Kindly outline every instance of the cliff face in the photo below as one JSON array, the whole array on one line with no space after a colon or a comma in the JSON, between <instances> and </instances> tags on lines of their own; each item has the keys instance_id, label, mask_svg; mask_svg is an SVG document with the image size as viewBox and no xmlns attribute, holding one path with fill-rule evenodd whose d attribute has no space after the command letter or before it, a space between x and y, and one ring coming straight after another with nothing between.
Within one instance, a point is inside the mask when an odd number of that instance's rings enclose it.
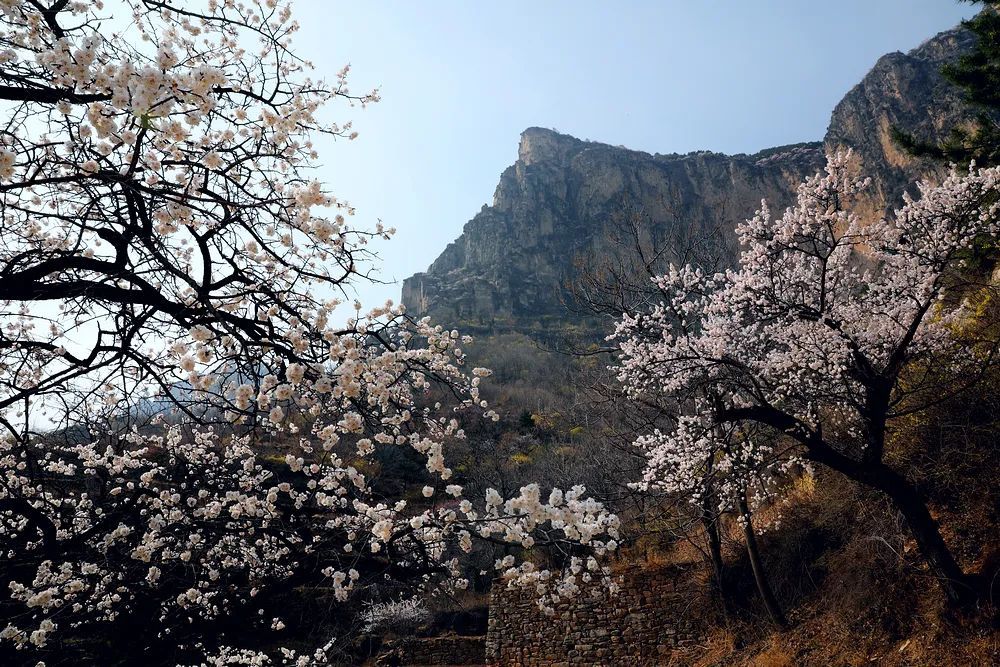
<instances>
[{"instance_id":1,"label":"cliff face","mask_svg":"<svg viewBox=\"0 0 1000 667\"><path fill-rule=\"evenodd\" d=\"M870 201L873 213L897 207L904 190L918 178L937 178L946 171L942 166L925 159L917 159L905 153L892 141L891 128L897 127L925 141L937 142L946 138L951 128L972 121L973 115L963 102L961 92L946 81L940 72L942 65L954 60L974 44L974 36L965 30L955 29L939 34L907 54L897 52L882 56L861 82L851 89L834 109L824 141L827 152L850 148L862 163L866 174L872 176L874 185Z\"/></svg>"},{"instance_id":2,"label":"cliff face","mask_svg":"<svg viewBox=\"0 0 1000 667\"><path fill-rule=\"evenodd\" d=\"M685 155L654 155L577 139L541 128L529 128L521 136L517 161L503 172L491 206L486 206L465 225L463 232L427 269L403 281L402 300L411 315L430 315L438 322L490 327L503 324L516 329L563 322L571 318L563 302L564 288L587 262L600 257L622 208L640 209L652 226L658 242L677 243L721 227L731 240L736 224L753 213L764 198L775 212L789 205L795 186L806 176L822 168L825 151L851 147L875 181L874 193L869 203L873 216L897 201L904 187L919 175L935 175L941 169L903 154L892 143L889 130L896 125L923 139L940 139L952 125L968 117L958 94L938 73L942 63L956 57L972 41L969 34L954 29L935 37L908 54L895 53L882 57L868 75L836 106L824 142L773 149L751 156L702 152Z\"/></svg>"},{"instance_id":3,"label":"cliff face","mask_svg":"<svg viewBox=\"0 0 1000 667\"><path fill-rule=\"evenodd\" d=\"M572 280L579 262L598 256L618 213L626 206L641 210L668 242L683 235L695 235L718 225L729 230L759 206L761 198L786 206L793 184L822 165L822 151L818 143L789 149L763 158L702 153L680 156L653 155L580 140L542 128L530 128L521 135L518 160L503 172L491 206L486 206L466 225L461 236L447 247L425 273L416 274L403 283L403 302L411 314L429 314L439 321L485 325L523 320L557 320L567 316L562 297L566 281Z\"/></svg>"}]
</instances>

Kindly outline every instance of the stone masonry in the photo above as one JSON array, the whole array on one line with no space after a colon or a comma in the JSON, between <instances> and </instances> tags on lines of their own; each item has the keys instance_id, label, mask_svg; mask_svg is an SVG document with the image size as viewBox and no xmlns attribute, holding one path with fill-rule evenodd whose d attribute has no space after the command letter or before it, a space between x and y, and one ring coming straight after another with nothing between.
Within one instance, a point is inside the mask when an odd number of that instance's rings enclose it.
<instances>
[{"instance_id":1,"label":"stone masonry","mask_svg":"<svg viewBox=\"0 0 1000 667\"><path fill-rule=\"evenodd\" d=\"M438 637L422 638L404 638L387 641L375 663L376 667L421 666L478 666L484 664L484 644L482 636L468 636L447 635Z\"/></svg>"},{"instance_id":2,"label":"stone masonry","mask_svg":"<svg viewBox=\"0 0 1000 667\"><path fill-rule=\"evenodd\" d=\"M592 585L575 598L556 605L554 615L547 615L538 608L533 591L510 589L498 583L491 593L490 614L486 647L487 664L507 667L594 665L658 665L668 661L671 652L697 641L710 613L702 585L690 571L675 566L652 569L633 567L620 573L620 591L612 595L602 586Z\"/></svg>"}]
</instances>

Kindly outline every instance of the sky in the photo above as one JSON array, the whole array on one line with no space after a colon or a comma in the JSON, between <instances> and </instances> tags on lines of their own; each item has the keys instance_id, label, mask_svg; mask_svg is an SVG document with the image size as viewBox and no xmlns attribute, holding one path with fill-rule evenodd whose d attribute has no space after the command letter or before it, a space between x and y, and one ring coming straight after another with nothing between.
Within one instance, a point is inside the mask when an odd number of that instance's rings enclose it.
<instances>
[{"instance_id":1,"label":"sky","mask_svg":"<svg viewBox=\"0 0 1000 667\"><path fill-rule=\"evenodd\" d=\"M352 92L380 88L382 101L365 109L334 105L329 111L330 120L352 120L360 136L354 141L322 142L318 177L337 196L356 206L355 225L372 227L378 219L399 231L392 241L378 243L382 285L359 285L358 296L370 307L399 297L401 279L426 268L482 206L490 203L501 172L516 160L519 134L529 126L547 127L582 138L654 153L704 151L751 153L768 147L822 138L834 106L886 52L906 51L977 12L978 6L947 0L658 0L526 0L482 1L296 0L292 11L301 25L296 50L315 64L317 76L332 80L340 67L350 63Z\"/></svg>"}]
</instances>

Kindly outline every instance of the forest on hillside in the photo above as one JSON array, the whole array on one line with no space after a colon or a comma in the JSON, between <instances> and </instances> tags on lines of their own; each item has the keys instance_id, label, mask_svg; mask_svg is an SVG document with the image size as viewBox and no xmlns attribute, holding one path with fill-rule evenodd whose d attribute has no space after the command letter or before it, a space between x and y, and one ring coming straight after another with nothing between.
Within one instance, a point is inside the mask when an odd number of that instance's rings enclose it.
<instances>
[{"instance_id":1,"label":"forest on hillside","mask_svg":"<svg viewBox=\"0 0 1000 667\"><path fill-rule=\"evenodd\" d=\"M378 278L377 250L396 230L358 221L355 208L317 177L323 140L358 137L347 115L381 102L379 91L353 91L348 68L324 73L297 52L295 11L282 2L222 0L0 0L0 403L0 665L288 666L437 664L980 665L1000 663L1000 449L1000 4L994 3L921 51L938 122L879 122L886 141L855 147L832 142L852 124L833 122L827 139L732 156L640 154L531 127L494 198L430 269L404 282L403 304L362 305L355 289ZM669 587L671 608L651 625L660 591ZM600 225L559 227L584 209ZM872 145L894 160L872 165ZM488 260L497 275L475 273Z\"/></svg>"}]
</instances>

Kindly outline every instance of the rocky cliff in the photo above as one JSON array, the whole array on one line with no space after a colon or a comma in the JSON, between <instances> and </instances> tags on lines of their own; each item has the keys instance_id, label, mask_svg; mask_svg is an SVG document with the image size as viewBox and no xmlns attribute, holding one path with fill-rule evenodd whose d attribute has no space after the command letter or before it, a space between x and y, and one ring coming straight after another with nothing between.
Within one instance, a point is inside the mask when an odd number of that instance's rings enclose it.
<instances>
[{"instance_id":1,"label":"rocky cliff","mask_svg":"<svg viewBox=\"0 0 1000 667\"><path fill-rule=\"evenodd\" d=\"M725 155L707 152L678 155L650 154L578 139L542 128L530 128L521 135L517 161L503 172L492 202L467 222L462 233L426 270L403 281L402 300L412 315L429 315L443 323L477 327L500 327L527 330L559 325L570 316L565 304L566 287L587 263L601 257L623 208L641 211L661 243L679 243L717 229L727 230L730 241L736 224L757 209L763 197L775 211L788 206L796 183L822 167L825 151L851 147L876 182L869 204L873 215L892 205L915 176L938 173L939 168L903 154L892 143L890 131L894 125L930 141L943 136L950 127L969 116L957 93L939 74L941 63L954 58L970 44L971 36L957 29L939 35L907 54L895 53L882 57L867 76L836 105L824 142L769 149L755 155Z\"/></svg>"},{"instance_id":2,"label":"rocky cliff","mask_svg":"<svg viewBox=\"0 0 1000 667\"><path fill-rule=\"evenodd\" d=\"M965 30L955 29L939 34L907 54L896 52L882 56L859 84L850 90L834 109L824 142L828 152L850 148L863 165L865 172L873 177L871 205L874 213L898 206L903 191L919 178L936 178L946 171L940 165L908 155L893 142L891 129L897 127L922 140L936 142L944 139L952 128L972 121L973 114L963 102L961 92L946 81L940 72L942 65L956 59L973 44L974 36Z\"/></svg>"},{"instance_id":3,"label":"rocky cliff","mask_svg":"<svg viewBox=\"0 0 1000 667\"><path fill-rule=\"evenodd\" d=\"M403 282L403 302L411 314L430 314L438 321L482 325L529 320L539 322L566 317L563 299L566 282L572 280L580 261L598 256L618 213L626 206L641 210L665 238L695 235L716 225L731 229L765 197L784 206L793 184L822 165L822 151L819 143L800 146L761 157L721 155L707 152L684 155L654 155L581 140L541 128L531 128L522 133L517 162L503 172L491 206L486 206L466 225L461 236L447 247L425 273L417 274Z\"/></svg>"}]
</instances>

